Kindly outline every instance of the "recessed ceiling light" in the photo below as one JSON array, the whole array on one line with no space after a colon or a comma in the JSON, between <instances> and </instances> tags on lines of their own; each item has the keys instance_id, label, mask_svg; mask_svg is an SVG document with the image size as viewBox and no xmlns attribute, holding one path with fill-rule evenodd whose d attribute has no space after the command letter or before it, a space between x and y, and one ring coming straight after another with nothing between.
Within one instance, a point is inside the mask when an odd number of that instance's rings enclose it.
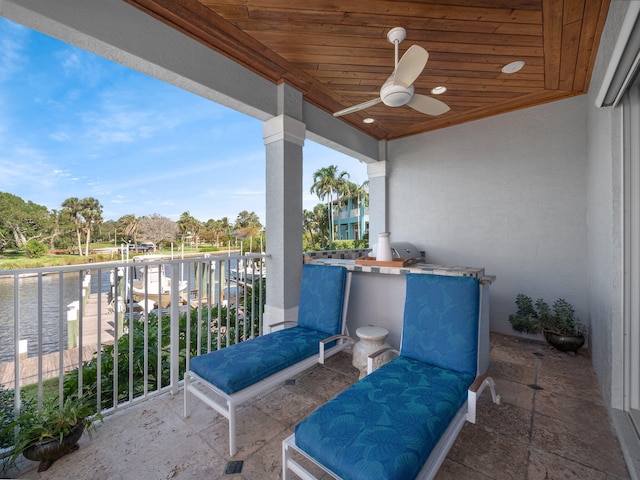
<instances>
[{"instance_id":1,"label":"recessed ceiling light","mask_svg":"<svg viewBox=\"0 0 640 480\"><path fill-rule=\"evenodd\" d=\"M444 86L437 86L433 88L432 87L431 94L437 95L442 94L447 91L447 88Z\"/></svg>"},{"instance_id":2,"label":"recessed ceiling light","mask_svg":"<svg viewBox=\"0 0 640 480\"><path fill-rule=\"evenodd\" d=\"M363 123L369 124L374 123L375 120L372 118L368 117L368 118L363 119Z\"/></svg>"},{"instance_id":3,"label":"recessed ceiling light","mask_svg":"<svg viewBox=\"0 0 640 480\"><path fill-rule=\"evenodd\" d=\"M519 71L524 67L525 63L524 61L515 61L506 65L502 68L502 72L508 74L510 74L515 73Z\"/></svg>"}]
</instances>

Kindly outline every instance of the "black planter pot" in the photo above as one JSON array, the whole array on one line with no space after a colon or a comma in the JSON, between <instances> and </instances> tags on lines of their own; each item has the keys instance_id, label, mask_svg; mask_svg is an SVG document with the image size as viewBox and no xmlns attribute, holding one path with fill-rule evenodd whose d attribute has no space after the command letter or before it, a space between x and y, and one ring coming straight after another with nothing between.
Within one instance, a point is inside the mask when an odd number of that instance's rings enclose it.
<instances>
[{"instance_id":1,"label":"black planter pot","mask_svg":"<svg viewBox=\"0 0 640 480\"><path fill-rule=\"evenodd\" d=\"M544 331L544 335L545 339L550 345L559 350L565 352L576 352L585 344L585 339L584 335L564 335L548 331Z\"/></svg>"},{"instance_id":2,"label":"black planter pot","mask_svg":"<svg viewBox=\"0 0 640 480\"><path fill-rule=\"evenodd\" d=\"M62 442L58 439L52 439L31 445L23 451L23 456L30 460L41 462L38 469L39 472L47 470L54 461L69 453L78 449L77 443L81 437L84 431L85 423L81 423L73 427L69 433L63 437Z\"/></svg>"}]
</instances>

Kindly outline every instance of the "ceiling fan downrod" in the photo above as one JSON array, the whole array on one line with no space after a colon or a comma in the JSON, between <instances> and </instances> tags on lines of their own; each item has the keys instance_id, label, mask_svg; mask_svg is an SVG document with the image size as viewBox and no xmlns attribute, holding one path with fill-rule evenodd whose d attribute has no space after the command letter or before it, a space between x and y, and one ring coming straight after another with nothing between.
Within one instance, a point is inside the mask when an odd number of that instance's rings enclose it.
<instances>
[{"instance_id":1,"label":"ceiling fan downrod","mask_svg":"<svg viewBox=\"0 0 640 480\"><path fill-rule=\"evenodd\" d=\"M394 27L387 33L387 38L390 43L394 44L395 48L395 68L397 68L399 59L399 45L406 37L406 30L402 27Z\"/></svg>"}]
</instances>

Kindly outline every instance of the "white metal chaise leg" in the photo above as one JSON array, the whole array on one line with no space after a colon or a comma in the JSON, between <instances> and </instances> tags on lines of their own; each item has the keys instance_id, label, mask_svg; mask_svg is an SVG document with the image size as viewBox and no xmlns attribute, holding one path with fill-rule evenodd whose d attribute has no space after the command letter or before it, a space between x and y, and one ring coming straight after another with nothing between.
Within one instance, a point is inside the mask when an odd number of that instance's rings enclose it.
<instances>
[{"instance_id":1,"label":"white metal chaise leg","mask_svg":"<svg viewBox=\"0 0 640 480\"><path fill-rule=\"evenodd\" d=\"M317 466L333 478L339 478L332 472L309 456L295 445L295 434L292 434L283 440L282 448L283 470L283 480L293 480L294 478L290 473L295 473L301 480L318 480L318 478L316 477L291 457L291 451L294 450L306 459Z\"/></svg>"},{"instance_id":2,"label":"white metal chaise leg","mask_svg":"<svg viewBox=\"0 0 640 480\"><path fill-rule=\"evenodd\" d=\"M293 480L289 470L290 453L289 448L287 441L289 439L284 439L282 447L282 480Z\"/></svg>"},{"instance_id":3,"label":"white metal chaise leg","mask_svg":"<svg viewBox=\"0 0 640 480\"><path fill-rule=\"evenodd\" d=\"M468 390L468 403L467 420L471 423L475 424L476 420L476 403L477 399L481 394L484 389L488 386L490 389L492 395L492 399L495 404L500 404L500 396L496 394L494 379L486 375L482 375L477 377Z\"/></svg>"},{"instance_id":4,"label":"white metal chaise leg","mask_svg":"<svg viewBox=\"0 0 640 480\"><path fill-rule=\"evenodd\" d=\"M183 409L183 413L185 418L190 417L190 393L189 395L190 389L190 377L188 374L184 376L184 390Z\"/></svg>"},{"instance_id":5,"label":"white metal chaise leg","mask_svg":"<svg viewBox=\"0 0 640 480\"><path fill-rule=\"evenodd\" d=\"M229 424L229 444L230 456L234 456L237 452L236 431L236 406L227 401L229 414L228 420Z\"/></svg>"}]
</instances>

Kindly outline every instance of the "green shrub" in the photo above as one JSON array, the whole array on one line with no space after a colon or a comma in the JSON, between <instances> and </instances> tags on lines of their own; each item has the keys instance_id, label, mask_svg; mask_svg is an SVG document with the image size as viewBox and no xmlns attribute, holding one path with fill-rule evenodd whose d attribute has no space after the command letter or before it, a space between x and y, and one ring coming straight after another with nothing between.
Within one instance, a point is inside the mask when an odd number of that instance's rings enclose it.
<instances>
[{"instance_id":1,"label":"green shrub","mask_svg":"<svg viewBox=\"0 0 640 480\"><path fill-rule=\"evenodd\" d=\"M509 316L509 320L513 329L517 332L531 334L537 334L542 332L542 323L539 314L534 306L532 299L521 293L516 296L516 303L517 309L516 313Z\"/></svg>"},{"instance_id":2,"label":"green shrub","mask_svg":"<svg viewBox=\"0 0 640 480\"><path fill-rule=\"evenodd\" d=\"M14 406L14 390L10 389L5 390L4 385L0 385L0 449L10 447L14 445L14 433L10 426L15 420ZM23 412L35 411L34 407L35 403L32 399L22 400L21 407Z\"/></svg>"},{"instance_id":3,"label":"green shrub","mask_svg":"<svg viewBox=\"0 0 640 480\"><path fill-rule=\"evenodd\" d=\"M218 252L220 249L218 247L212 246L201 247L203 246L199 247L199 252L203 253L212 252Z\"/></svg>"},{"instance_id":4,"label":"green shrub","mask_svg":"<svg viewBox=\"0 0 640 480\"><path fill-rule=\"evenodd\" d=\"M543 325L543 330L563 335L584 335L586 332L586 328L579 317L576 314L572 305L563 298L558 298L552 305L550 310L545 302L539 301L535 303L540 313Z\"/></svg>"},{"instance_id":5,"label":"green shrub","mask_svg":"<svg viewBox=\"0 0 640 480\"><path fill-rule=\"evenodd\" d=\"M34 239L30 239L27 243L24 248L25 252L29 258L38 258L43 256L48 252L48 247L43 243Z\"/></svg>"},{"instance_id":6,"label":"green shrub","mask_svg":"<svg viewBox=\"0 0 640 480\"><path fill-rule=\"evenodd\" d=\"M336 240L331 244L323 246L316 244L312 244L308 238L303 238L303 250L307 252L329 250L348 250L368 248L368 239L353 240L355 239L347 240Z\"/></svg>"},{"instance_id":7,"label":"green shrub","mask_svg":"<svg viewBox=\"0 0 640 480\"><path fill-rule=\"evenodd\" d=\"M551 332L563 335L581 335L586 333L586 327L575 313L574 307L561 297L555 300L551 307L542 299L536 300L535 305L531 298L521 293L516 296L516 305L517 309L516 313L509 316L509 320L514 330L521 333L536 334L547 332Z\"/></svg>"},{"instance_id":8,"label":"green shrub","mask_svg":"<svg viewBox=\"0 0 640 480\"><path fill-rule=\"evenodd\" d=\"M170 350L171 324L169 315L160 316L150 313L146 319L147 331L147 367L148 383L144 385L145 353L145 320L124 321L129 330L118 339L117 346L118 376L117 380L118 390L114 392L115 379L114 374L116 345L105 345L100 353L82 365L83 389L96 392L99 373L101 381L101 409L114 407L114 393L120 403L130 400L130 368L133 380L131 392L134 398L143 395L146 389L151 390L159 389L170 384ZM214 306L211 310L211 324L208 323L210 309L202 307L200 319L198 322L198 309L191 309L188 336L186 313L179 316L179 375L181 379L186 369L186 350L188 337L190 355L195 356L218 348L218 307ZM220 336L220 347L236 343L236 338L245 338L244 324L236 324L236 309L223 307L220 312L220 331L226 332ZM79 371L77 369L66 374L64 380L64 392L65 396L78 392L79 384ZM133 342L133 359L129 355L129 342ZM98 355L100 356L100 373L98 369ZM202 341L198 349L198 337Z\"/></svg>"},{"instance_id":9,"label":"green shrub","mask_svg":"<svg viewBox=\"0 0 640 480\"><path fill-rule=\"evenodd\" d=\"M3 385L0 385L0 448L5 448L13 445L13 437L9 433L5 431L6 427L14 420L14 399L13 390L5 390Z\"/></svg>"}]
</instances>

